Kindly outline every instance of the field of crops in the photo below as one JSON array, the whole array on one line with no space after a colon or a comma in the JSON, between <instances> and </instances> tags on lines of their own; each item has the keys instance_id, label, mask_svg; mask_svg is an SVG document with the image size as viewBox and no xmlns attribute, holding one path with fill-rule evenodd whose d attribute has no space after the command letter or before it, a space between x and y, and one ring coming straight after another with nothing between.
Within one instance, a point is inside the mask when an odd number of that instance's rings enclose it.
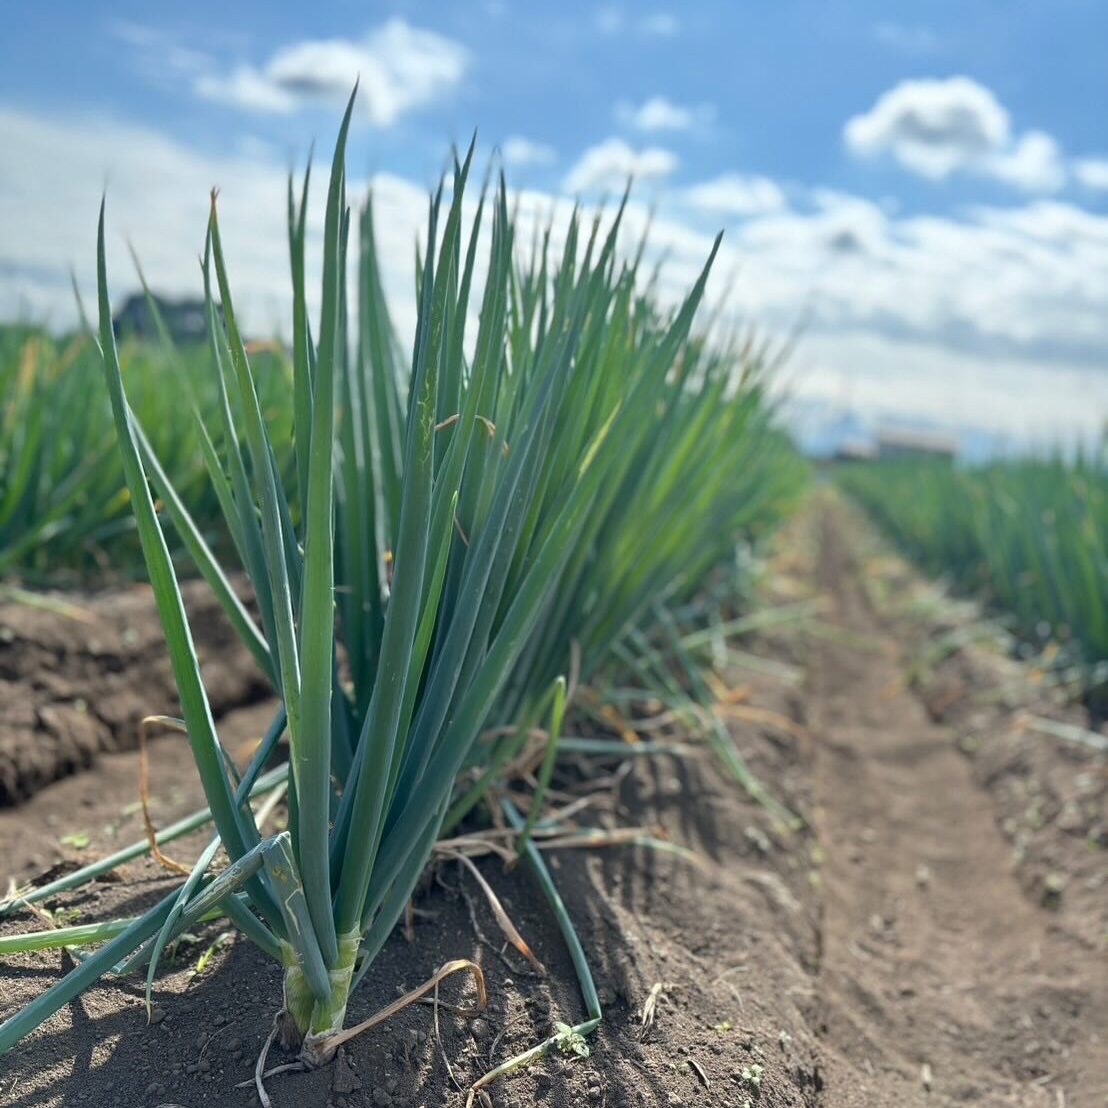
<instances>
[{"instance_id":1,"label":"field of crops","mask_svg":"<svg viewBox=\"0 0 1108 1108\"><path fill-rule=\"evenodd\" d=\"M852 466L841 474L841 484L927 572L948 577L962 590L981 597L1012 620L1019 634L1039 648L1056 652L1059 663L1094 665L1108 660L1108 447L1067 459L1008 461L971 469L957 468L943 462L904 461Z\"/></svg>"},{"instance_id":2,"label":"field of crops","mask_svg":"<svg viewBox=\"0 0 1108 1108\"><path fill-rule=\"evenodd\" d=\"M40 329L12 325L0 328L0 575L33 584L73 584L141 576L141 551L127 492L98 350L91 334L79 333L61 340ZM219 399L207 352L125 340L118 355L131 407L159 464L204 533L218 541L219 502L206 472L202 426L213 426ZM271 351L256 355L259 400L277 443L288 441L291 410L285 361ZM194 407L200 421L190 417Z\"/></svg>"},{"instance_id":3,"label":"field of crops","mask_svg":"<svg viewBox=\"0 0 1108 1108\"><path fill-rule=\"evenodd\" d=\"M113 966L144 970L149 994L166 947L200 920L222 914L283 967L284 1036L310 1065L327 1061L353 1032L344 1025L349 992L366 975L409 900L438 838L453 835L481 801L497 796L496 817L520 829L514 849L533 866L556 911L559 901L534 837L573 833L542 815L568 698L606 669L644 677L670 705L693 701L700 679L697 630L731 616L734 588L714 598L703 587L722 568L734 586L736 542L755 542L791 508L806 470L773 422L759 363L750 353L709 348L693 329L709 265L678 310L667 314L642 295L635 262L619 251L619 213L604 231L574 219L561 249L521 255L503 184L467 203L472 150L455 165L450 201L433 196L419 273L417 330L411 360L402 359L383 298L369 207L351 217L345 202L344 123L329 184L319 326L306 313L304 221L308 192L289 194L295 320L289 368L279 354L249 355L239 331L214 200L203 258L211 341L208 352L116 346L100 232L99 349L83 335L58 346L42 335L7 335L3 547L6 568L35 576L127 567L140 543L167 638L187 732L217 835L180 887L136 918L26 937L7 949L101 941L104 945L0 1028L2 1052ZM180 548L209 584L283 702L261 746L241 776L223 757L184 612L172 550ZM288 830L263 836L245 799L262 787L288 790ZM544 736L526 815L502 791L538 731ZM601 1016L587 961L562 911L590 1019L571 1034L588 1034ZM724 734L718 752L742 784L767 797ZM248 611L228 579L232 567L245 570L257 606ZM277 741L288 734L289 764L265 773ZM356 288L347 288L347 251L358 255ZM476 334L465 335L472 308L480 307ZM218 848L230 864L211 872Z\"/></svg>"},{"instance_id":4,"label":"field of crops","mask_svg":"<svg viewBox=\"0 0 1108 1108\"><path fill-rule=\"evenodd\" d=\"M415 255L415 335L401 340L387 300L372 197L351 203L345 162L352 99L333 153L321 240L311 233L311 174L288 181L289 341L247 339L215 194L200 238L206 344L176 344L149 297L157 340L117 335L112 298L133 276L108 270L111 194L99 210L96 306L66 338L23 325L0 329L0 756L32 766L0 820L0 852L15 858L0 917L0 1106L42 1108L144 1088L142 1104L389 1106L441 1103L601 1105L916 1103L940 1084L952 1103L996 1074L1006 1104L1060 1072L1071 1087L1095 1068L1104 996L1089 985L1086 958L1108 924L1098 871L1108 787L1098 762L1108 742L1078 698L1011 703L1006 690L1028 684L1017 659L974 656L963 626L938 695L905 676L950 633L876 599L925 587L834 488L811 492L810 469L781 424L772 348L718 338L703 306L719 238L680 302L663 303L622 205L525 230L504 176L479 177L471 144L432 194ZM985 600L1045 655L1099 682L1108 653L1108 469L1103 451L1068 461L1006 462L975 470L911 460L838 468L839 483L925 571ZM111 644L143 640L133 620L144 602L166 645L140 660ZM524 1100L495 1099L513 1078Z\"/></svg>"}]
</instances>

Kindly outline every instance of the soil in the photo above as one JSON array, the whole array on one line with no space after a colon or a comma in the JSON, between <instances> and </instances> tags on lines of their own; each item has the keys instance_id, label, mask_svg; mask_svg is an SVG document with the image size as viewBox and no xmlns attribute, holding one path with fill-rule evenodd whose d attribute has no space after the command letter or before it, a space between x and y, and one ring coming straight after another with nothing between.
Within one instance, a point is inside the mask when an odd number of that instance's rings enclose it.
<instances>
[{"instance_id":1,"label":"soil","mask_svg":"<svg viewBox=\"0 0 1108 1108\"><path fill-rule=\"evenodd\" d=\"M937 725L922 700L904 686L904 638L892 638L874 611L840 519L826 516L819 577L836 604L835 622L848 629L866 649L824 643L813 658L810 726L817 735L815 828L827 859L822 876L825 890L819 992L824 1009L828 1085L840 1091L832 1102L844 1105L984 1104L993 1105L1099 1104L1108 1090L1108 974L1102 941L1091 941L1025 894L997 816L1004 818L1004 796L986 798L948 728ZM1043 762L1070 762L1070 755L1040 738ZM1080 868L1088 847L1078 839L1060 864ZM1086 754L1082 759L1089 774L1102 774L1105 767Z\"/></svg>"},{"instance_id":2,"label":"soil","mask_svg":"<svg viewBox=\"0 0 1108 1108\"><path fill-rule=\"evenodd\" d=\"M549 1056L488 1087L493 1105L705 1106L748 1108L974 1104L1061 1108L1103 1104L1108 1090L1108 972L1105 967L1104 757L1013 726L1027 706L969 695L1010 682L1012 672L971 646L920 681L908 681L921 647L942 629L873 596L874 552L868 530L833 500L797 521L772 581L781 599L819 592L828 604L820 623L780 628L743 648L785 662L775 677L745 669L730 676L769 717L728 713L732 735L757 774L808 826L785 833L724 774L708 748L677 759L634 759L631 773L584 780L571 764L559 772L559 789L596 789L598 819L611 825L657 825L700 856L700 865L641 847L552 851L547 857L592 963L606 1013L586 1058ZM490 1067L585 1016L570 959L529 873L486 857L478 865L548 971L540 978L508 948L475 881L454 862L440 862L418 898L413 942L397 930L351 1005L350 1021L362 1019L458 956L480 962L489 980L490 1008L476 1021L434 1010L416 1005L348 1046L335 1064L315 1073L277 1075L266 1083L275 1107L463 1105L465 1088ZM107 983L87 992L0 1062L0 1105L229 1106L257 1103L249 1081L280 992L278 971L245 942L219 944L202 973L196 967L219 933L208 930L182 946L157 983L154 1023L144 1019L140 982ZM120 752L0 816L0 850L18 874L91 853L134 835L134 754ZM135 911L168 886L158 869L146 860L57 902L98 918ZM171 738L156 744L152 787L159 824L193 804L185 745ZM38 993L71 963L57 952L10 959L0 972L0 1018ZM227 716L222 731L248 739L266 725L269 705ZM53 843L67 830L88 830L93 840L82 853ZM644 1032L640 1012L653 987L661 987L654 1023ZM471 1004L471 984L444 984L444 1001ZM915 586L902 567L888 568L897 595ZM200 837L173 846L182 859L196 855ZM1063 717L1069 709L1037 699L1034 710ZM42 922L23 916L2 930L39 928ZM1057 874L1045 899L1036 872ZM958 679L966 688L957 696L935 690ZM1033 822L1026 819L1027 796L1039 798Z\"/></svg>"},{"instance_id":3,"label":"soil","mask_svg":"<svg viewBox=\"0 0 1108 1108\"><path fill-rule=\"evenodd\" d=\"M26 798L47 783L90 766L101 752L135 748L140 720L149 714L177 714L175 686L157 612L148 585L90 595L43 594L38 605L15 601L0 603L0 808ZM217 717L229 709L266 695L268 688L211 594L200 581L185 583L183 593L213 710Z\"/></svg>"},{"instance_id":4,"label":"soil","mask_svg":"<svg viewBox=\"0 0 1108 1108\"><path fill-rule=\"evenodd\" d=\"M979 637L991 624L975 607L942 596L862 531L860 540L869 570L862 579L872 584L867 594L896 632L906 657L913 657L910 681L932 720L943 723L970 764L974 780L989 795L998 826L1009 845L1013 869L1028 898L1053 912L1092 947L1103 947L1108 938L1108 870L1104 853L1108 846L1108 758L1091 756L1087 748L1034 729L1036 721L1051 720L1073 727L1106 730L1101 715L1095 725L1080 705L1080 687L1051 687L1049 670L1016 660L1016 645L1003 634ZM952 652L926 666L919 666L918 658L935 658L936 645L973 632L975 647ZM925 620L916 615L922 607L933 612ZM937 594L943 603L934 610Z\"/></svg>"},{"instance_id":5,"label":"soil","mask_svg":"<svg viewBox=\"0 0 1108 1108\"><path fill-rule=\"evenodd\" d=\"M15 807L0 808L0 856L4 861L0 879L15 878L21 884L46 871L66 871L144 837L140 802L138 757L134 750L104 753L87 770L57 781ZM187 738L178 732L168 732L149 743L150 773L149 808L156 826L166 826L205 805ZM222 743L243 763L272 720L277 702L267 700L232 710L222 715L218 727ZM165 851L190 857L190 848L207 840L199 835Z\"/></svg>"}]
</instances>

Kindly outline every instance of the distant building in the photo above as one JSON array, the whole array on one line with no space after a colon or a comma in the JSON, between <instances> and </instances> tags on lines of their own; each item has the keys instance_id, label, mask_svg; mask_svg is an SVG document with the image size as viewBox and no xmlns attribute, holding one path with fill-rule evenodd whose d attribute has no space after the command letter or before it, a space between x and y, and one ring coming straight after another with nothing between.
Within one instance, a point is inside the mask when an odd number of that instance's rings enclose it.
<instances>
[{"instance_id":1,"label":"distant building","mask_svg":"<svg viewBox=\"0 0 1108 1108\"><path fill-rule=\"evenodd\" d=\"M870 461L877 459L877 449L874 444L866 440L858 438L849 438L839 443L834 452L833 457L835 461L849 462Z\"/></svg>"},{"instance_id":2,"label":"distant building","mask_svg":"<svg viewBox=\"0 0 1108 1108\"><path fill-rule=\"evenodd\" d=\"M155 294L152 298L170 335L177 344L184 345L202 343L207 340L207 323L205 302L199 299L189 298L174 300ZM145 294L138 293L129 297L115 314L113 323L116 335L154 340L158 337L157 327Z\"/></svg>"},{"instance_id":3,"label":"distant building","mask_svg":"<svg viewBox=\"0 0 1108 1108\"><path fill-rule=\"evenodd\" d=\"M954 437L940 432L898 428L886 428L878 431L876 437L876 452L879 459L916 458L927 458L953 461L958 454L958 443Z\"/></svg>"}]
</instances>

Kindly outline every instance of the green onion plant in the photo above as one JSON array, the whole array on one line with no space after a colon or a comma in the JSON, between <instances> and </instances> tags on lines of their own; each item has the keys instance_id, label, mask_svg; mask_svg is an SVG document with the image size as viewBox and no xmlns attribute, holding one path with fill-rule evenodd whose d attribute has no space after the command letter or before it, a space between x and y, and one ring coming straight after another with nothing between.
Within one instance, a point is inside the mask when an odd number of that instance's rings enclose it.
<instances>
[{"instance_id":1,"label":"green onion plant","mask_svg":"<svg viewBox=\"0 0 1108 1108\"><path fill-rule=\"evenodd\" d=\"M234 558L217 557L130 402L112 328L102 207L98 243L99 342L130 502L164 629L195 762L217 833L186 881L0 1028L1 1053L103 973L143 968L152 984L160 954L181 930L216 910L283 966L282 1035L308 1065L327 1061L341 1032L351 989L367 974L407 903L443 827L455 825L494 786L518 733L548 718L555 743L569 689L598 669L640 625L656 623L658 605L689 600L710 570L780 517L802 482L803 469L773 423L764 388L766 357L752 348L717 350L692 331L713 255L680 306L664 312L643 289L638 258L618 249L622 207L605 222L572 215L559 251L549 226L530 255L519 253L504 179L469 199L472 146L430 199L416 282L417 322L408 358L389 321L369 199L358 212L347 204L344 155L353 99L341 125L327 188L319 316L308 316L305 269L308 178L287 197L293 318L288 425L266 419L258 372L242 340L214 195L203 256L213 409L194 408L194 428ZM213 588L280 697L282 708L263 746L240 777L220 745L181 602L170 534ZM259 832L248 799L281 733L288 739L288 829L268 838ZM233 562L246 571L256 599L256 616L244 609L227 579ZM511 810L523 851L546 881L528 821ZM216 876L210 870L219 848L230 861Z\"/></svg>"}]
</instances>

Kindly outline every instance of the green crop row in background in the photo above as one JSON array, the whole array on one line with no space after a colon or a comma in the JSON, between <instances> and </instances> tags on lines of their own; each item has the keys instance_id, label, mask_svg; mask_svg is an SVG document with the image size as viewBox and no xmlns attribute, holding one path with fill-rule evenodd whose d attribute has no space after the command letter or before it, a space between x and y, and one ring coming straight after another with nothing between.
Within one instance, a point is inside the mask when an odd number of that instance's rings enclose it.
<instances>
[{"instance_id":1,"label":"green crop row in background","mask_svg":"<svg viewBox=\"0 0 1108 1108\"><path fill-rule=\"evenodd\" d=\"M948 576L961 588L981 594L993 605L1013 614L1018 632L1040 645L1052 641L1090 663L1108 659L1108 454L1103 446L1069 459L1002 461L977 468L960 468L941 461L910 460L855 464L840 472L841 483L926 571Z\"/></svg>"},{"instance_id":2,"label":"green crop row in background","mask_svg":"<svg viewBox=\"0 0 1108 1108\"><path fill-rule=\"evenodd\" d=\"M0 577L55 584L143 574L142 557L126 487L98 349L90 334L80 333L58 339L35 327L0 327ZM194 403L208 426L214 420L218 394L207 348L168 349L159 342L124 341L119 356L131 406L171 480L205 534L217 531L221 511L207 472L197 423L189 409ZM272 348L255 353L260 401L277 443L287 442L291 416L288 382L292 373L282 352Z\"/></svg>"}]
</instances>

